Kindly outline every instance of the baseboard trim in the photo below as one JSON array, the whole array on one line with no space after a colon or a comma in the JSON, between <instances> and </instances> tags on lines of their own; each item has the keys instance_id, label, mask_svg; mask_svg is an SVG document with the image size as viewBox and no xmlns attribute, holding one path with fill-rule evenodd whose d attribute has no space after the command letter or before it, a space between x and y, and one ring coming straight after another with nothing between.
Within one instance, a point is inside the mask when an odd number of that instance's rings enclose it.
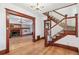
<instances>
[{"instance_id":1,"label":"baseboard trim","mask_svg":"<svg viewBox=\"0 0 79 59\"><path fill-rule=\"evenodd\" d=\"M44 37L39 38L42 39L44 39Z\"/></svg>"},{"instance_id":2,"label":"baseboard trim","mask_svg":"<svg viewBox=\"0 0 79 59\"><path fill-rule=\"evenodd\" d=\"M31 33L29 34L24 34L21 36L26 36L33 35Z\"/></svg>"},{"instance_id":3,"label":"baseboard trim","mask_svg":"<svg viewBox=\"0 0 79 59\"><path fill-rule=\"evenodd\" d=\"M66 45L55 43L54 42L53 46L61 47L67 49L77 52L78 52L78 48L76 47L74 47Z\"/></svg>"},{"instance_id":4,"label":"baseboard trim","mask_svg":"<svg viewBox=\"0 0 79 59\"><path fill-rule=\"evenodd\" d=\"M34 41L40 41L38 40L44 39L44 37L40 37L40 35L36 37L38 38Z\"/></svg>"},{"instance_id":5,"label":"baseboard trim","mask_svg":"<svg viewBox=\"0 0 79 59\"><path fill-rule=\"evenodd\" d=\"M0 51L0 55L2 55L8 53L7 50L7 49Z\"/></svg>"}]
</instances>

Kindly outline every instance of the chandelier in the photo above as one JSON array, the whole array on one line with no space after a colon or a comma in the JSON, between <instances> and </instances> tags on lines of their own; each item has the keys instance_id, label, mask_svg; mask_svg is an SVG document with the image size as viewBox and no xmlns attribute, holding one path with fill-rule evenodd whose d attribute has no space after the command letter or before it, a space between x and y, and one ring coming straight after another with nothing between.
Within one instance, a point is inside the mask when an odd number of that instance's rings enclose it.
<instances>
[{"instance_id":1,"label":"chandelier","mask_svg":"<svg viewBox=\"0 0 79 59\"><path fill-rule=\"evenodd\" d=\"M30 6L33 10L42 11L41 9L45 7L42 5L40 4L42 3L34 3L36 4L31 4Z\"/></svg>"}]
</instances>

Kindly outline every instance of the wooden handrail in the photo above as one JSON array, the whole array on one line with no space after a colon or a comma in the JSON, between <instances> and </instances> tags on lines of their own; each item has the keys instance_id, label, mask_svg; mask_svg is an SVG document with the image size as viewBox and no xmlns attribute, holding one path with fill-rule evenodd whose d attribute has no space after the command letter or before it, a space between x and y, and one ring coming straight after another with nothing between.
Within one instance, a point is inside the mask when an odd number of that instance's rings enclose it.
<instances>
[{"instance_id":1,"label":"wooden handrail","mask_svg":"<svg viewBox=\"0 0 79 59\"><path fill-rule=\"evenodd\" d=\"M52 11L54 12L64 17L66 16L54 10Z\"/></svg>"},{"instance_id":2,"label":"wooden handrail","mask_svg":"<svg viewBox=\"0 0 79 59\"><path fill-rule=\"evenodd\" d=\"M63 18L63 19L50 28L49 30L53 28L64 20L66 18Z\"/></svg>"},{"instance_id":3,"label":"wooden handrail","mask_svg":"<svg viewBox=\"0 0 79 59\"><path fill-rule=\"evenodd\" d=\"M77 4L79 3L75 3L62 7L55 9L53 10L57 10L61 9L72 6Z\"/></svg>"},{"instance_id":4,"label":"wooden handrail","mask_svg":"<svg viewBox=\"0 0 79 59\"><path fill-rule=\"evenodd\" d=\"M47 11L50 12L52 12L53 11L62 16L64 16L64 15L56 11L57 10L61 9L72 6L77 4L79 3L75 3L62 7L58 8L51 11Z\"/></svg>"},{"instance_id":5,"label":"wooden handrail","mask_svg":"<svg viewBox=\"0 0 79 59\"><path fill-rule=\"evenodd\" d=\"M71 16L73 17L67 17L67 19L75 18L75 16Z\"/></svg>"}]
</instances>

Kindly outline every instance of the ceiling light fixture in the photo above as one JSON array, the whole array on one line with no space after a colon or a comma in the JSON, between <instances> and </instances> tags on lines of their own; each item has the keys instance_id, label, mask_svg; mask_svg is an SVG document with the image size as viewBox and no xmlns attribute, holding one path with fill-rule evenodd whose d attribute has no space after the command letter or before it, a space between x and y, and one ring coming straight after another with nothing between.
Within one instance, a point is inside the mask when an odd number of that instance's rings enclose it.
<instances>
[{"instance_id":1,"label":"ceiling light fixture","mask_svg":"<svg viewBox=\"0 0 79 59\"><path fill-rule=\"evenodd\" d=\"M39 3L35 3L37 4L32 5L34 4L30 5L30 6L33 10L42 11L41 9L45 7L43 6Z\"/></svg>"}]
</instances>

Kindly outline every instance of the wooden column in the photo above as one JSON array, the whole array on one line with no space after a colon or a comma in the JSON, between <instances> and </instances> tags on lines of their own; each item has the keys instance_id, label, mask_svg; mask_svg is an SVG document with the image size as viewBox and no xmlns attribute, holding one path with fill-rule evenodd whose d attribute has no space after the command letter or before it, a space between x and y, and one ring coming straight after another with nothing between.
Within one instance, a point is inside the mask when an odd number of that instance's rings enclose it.
<instances>
[{"instance_id":1,"label":"wooden column","mask_svg":"<svg viewBox=\"0 0 79 59\"><path fill-rule=\"evenodd\" d=\"M51 35L51 21L52 17L50 17L50 25L49 23L50 27L50 37Z\"/></svg>"},{"instance_id":2,"label":"wooden column","mask_svg":"<svg viewBox=\"0 0 79 59\"><path fill-rule=\"evenodd\" d=\"M22 33L22 19L20 19L21 24L20 27L20 36L22 37L23 36Z\"/></svg>"},{"instance_id":3,"label":"wooden column","mask_svg":"<svg viewBox=\"0 0 79 59\"><path fill-rule=\"evenodd\" d=\"M67 15L65 15L65 29L67 29ZM65 32L65 34L66 34L66 33Z\"/></svg>"},{"instance_id":4,"label":"wooden column","mask_svg":"<svg viewBox=\"0 0 79 59\"><path fill-rule=\"evenodd\" d=\"M78 37L78 14L75 14L75 20L76 18L75 26L76 24L75 29L76 37Z\"/></svg>"},{"instance_id":5,"label":"wooden column","mask_svg":"<svg viewBox=\"0 0 79 59\"><path fill-rule=\"evenodd\" d=\"M10 31L10 26L8 17L9 15L6 9L6 53L10 52L9 51L9 43Z\"/></svg>"},{"instance_id":6,"label":"wooden column","mask_svg":"<svg viewBox=\"0 0 79 59\"><path fill-rule=\"evenodd\" d=\"M47 33L46 24L46 20L44 20L44 35L45 41L44 44L46 48L48 46L47 41Z\"/></svg>"},{"instance_id":7,"label":"wooden column","mask_svg":"<svg viewBox=\"0 0 79 59\"><path fill-rule=\"evenodd\" d=\"M32 19L33 22L33 26L32 28L33 30L32 29L33 33L32 31L33 40L31 41L35 42L36 41L35 38L35 30L36 32L35 27L36 23L35 25L36 22L34 17L33 20Z\"/></svg>"}]
</instances>

